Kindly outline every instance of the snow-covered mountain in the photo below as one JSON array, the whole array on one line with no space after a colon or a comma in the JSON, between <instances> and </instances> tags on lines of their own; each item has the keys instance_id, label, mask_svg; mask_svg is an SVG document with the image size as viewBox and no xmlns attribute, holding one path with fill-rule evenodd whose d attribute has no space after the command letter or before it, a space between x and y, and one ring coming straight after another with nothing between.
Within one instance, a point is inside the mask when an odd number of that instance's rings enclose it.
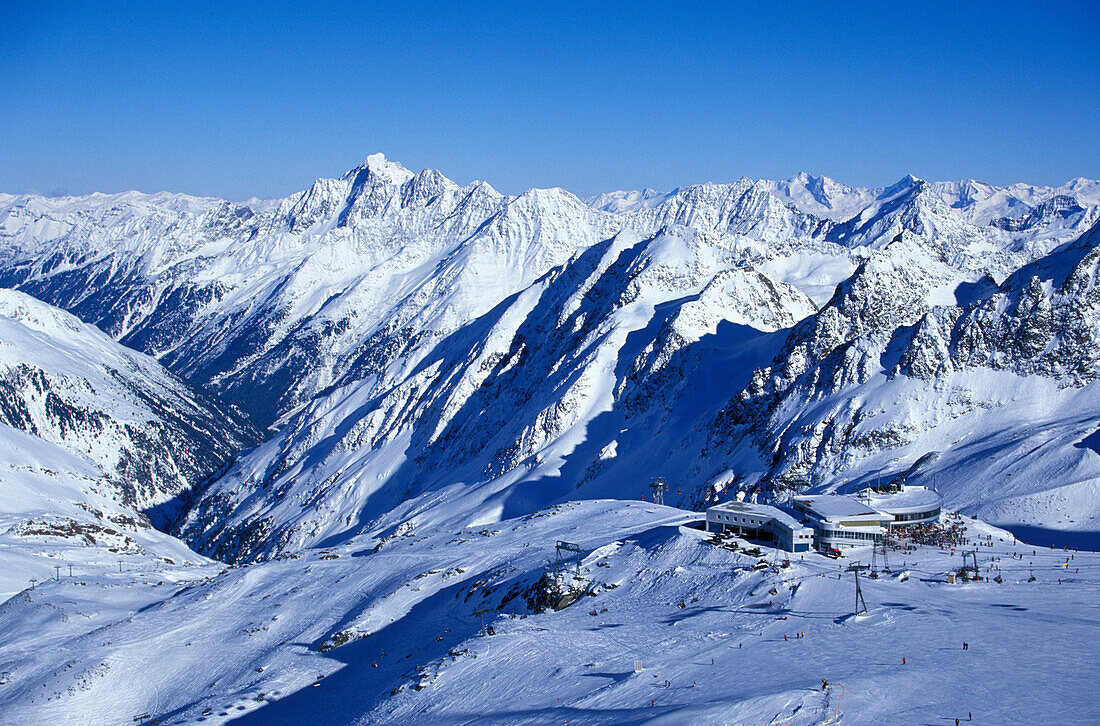
<instances>
[{"instance_id":1,"label":"snow-covered mountain","mask_svg":"<svg viewBox=\"0 0 1100 726\"><path fill-rule=\"evenodd\" d=\"M858 189L803 175L783 183L749 181L684 187L666 195L643 193L631 203L594 202L594 207L559 189L535 190L505 198L482 181L461 188L432 169L415 174L377 154L339 179L320 179L308 190L279 201L248 205L178 195L133 193L57 199L0 195L0 285L18 288L93 323L127 345L159 358L169 369L248 411L258 425L267 426L340 380L364 378L478 317L575 253L628 228L648 236L672 224L716 233L777 279L797 285L821 304L857 264L861 246L879 245L890 230L925 225L965 246L972 267L1000 278L1084 228L1096 218L1096 184L1082 180L1058 190L1020 186L977 193L921 183L922 194L904 194L917 181L909 178L887 190ZM1042 205L1064 196L1078 206L1047 210ZM931 197L938 204L931 213L921 211ZM989 199L1027 199L1012 206ZM983 223L993 215L1002 224Z\"/></svg>"},{"instance_id":2,"label":"snow-covered mountain","mask_svg":"<svg viewBox=\"0 0 1100 726\"><path fill-rule=\"evenodd\" d=\"M64 312L14 290L0 289L0 426L10 451L55 451L37 457L45 473L56 456L58 471L78 473L99 493L131 510L131 518L144 514L163 529L183 510L182 499L216 472L240 450L256 441L256 433L241 417L218 406L214 401L168 373L154 360L121 346L101 331ZM24 499L7 490L0 504L10 514ZM29 450L26 443L11 443L28 435L44 442ZM65 507L81 497L54 496L57 506Z\"/></svg>"},{"instance_id":3,"label":"snow-covered mountain","mask_svg":"<svg viewBox=\"0 0 1100 726\"><path fill-rule=\"evenodd\" d=\"M753 342L745 353L730 344L739 334L749 338L790 326L816 309L807 295L750 267L737 267L738 251L718 246L704 233L678 228L647 239L629 231L587 249L472 323L441 340L403 379L352 382L316 399L254 453L243 458L209 491L190 516L182 535L202 549L230 559L310 545L382 517L393 524L440 504L428 518L480 523L521 513L557 500L608 490L597 481L601 463L663 439L662 450L674 442L683 423L699 416L729 384L717 366L726 363L742 368L765 343ZM698 389L685 379L684 369L699 376ZM700 347L687 355L676 351L695 342Z\"/></svg>"},{"instance_id":4,"label":"snow-covered mountain","mask_svg":"<svg viewBox=\"0 0 1100 726\"><path fill-rule=\"evenodd\" d=\"M958 545L981 546L982 583L946 585L959 557L936 544L891 551L894 574L864 582L870 616L847 619L852 586L823 555L756 557L686 525L705 504L737 493L762 501L895 479L938 487L949 509L1062 533L1100 531L1100 184L1080 179L1058 188L904 179L882 190L847 187L823 176L614 193L585 202L557 188L507 197L478 181L463 188L430 169L417 174L375 155L353 171L283 200L237 204L178 195L0 196L0 286L0 318L0 721L355 723L631 721L782 723L932 721L971 710L987 719L1094 723L1096 703L1062 696L1086 688L1097 557L1020 544L1010 533L950 513ZM556 541L577 542L583 552L570 573L548 573ZM1035 680L1034 693L971 686L1004 682L1007 662L1011 680ZM664 507L647 501L654 476L669 482Z\"/></svg>"},{"instance_id":5,"label":"snow-covered mountain","mask_svg":"<svg viewBox=\"0 0 1100 726\"><path fill-rule=\"evenodd\" d=\"M240 415L225 409L163 369L155 360L120 345L101 331L64 312L14 290L0 289L0 553L0 601L27 587L32 578L42 582L76 566L80 571L90 566L129 570L207 561L177 539L154 528L167 529L190 500L194 488L208 481L241 449L257 441L258 434Z\"/></svg>"},{"instance_id":6,"label":"snow-covered mountain","mask_svg":"<svg viewBox=\"0 0 1100 726\"><path fill-rule=\"evenodd\" d=\"M171 370L248 411L264 427L345 376L364 377L383 367L438 331L449 331L477 316L573 253L614 233L613 221L562 190L536 190L508 199L480 181L462 189L432 170L414 174L376 154L340 179L319 179L310 189L260 210L216 200L130 194L59 200L10 196L0 201L2 284L19 288L94 323L125 344L156 356Z\"/></svg>"},{"instance_id":7,"label":"snow-covered mountain","mask_svg":"<svg viewBox=\"0 0 1100 726\"><path fill-rule=\"evenodd\" d=\"M1071 528L1092 527L1100 504L1079 495L1081 482L1097 475L1095 447L1080 445L1094 425L1095 315L1089 278L1100 185L1080 179L1058 188L927 182L908 176L883 190L848 187L825 177L696 185L675 190L613 193L584 202L559 188L505 197L480 181L461 188L433 170L413 173L377 154L339 179L319 180L305 192L261 206L171 195L0 198L0 282L70 310L122 342L156 356L173 371L244 409L260 427L276 424L268 441L239 459L189 513L180 531L201 550L234 560L261 557L404 523L483 523L577 496L641 496L654 474L673 480L676 501L698 505L735 486L761 497L783 496L793 488L842 486L872 476L932 476L955 507L995 507L1000 519ZM1051 267L1076 271L1063 277L1035 273Z\"/></svg>"},{"instance_id":8,"label":"snow-covered mountain","mask_svg":"<svg viewBox=\"0 0 1100 726\"><path fill-rule=\"evenodd\" d=\"M794 327L771 365L756 371L752 385L728 405L713 427L717 438L737 442L729 451L736 457L744 435L753 438L768 464L761 472L733 471L734 481L766 481L773 490L839 484L861 485L889 476L931 483L935 471L947 501L997 520L1092 531L1100 520L1100 504L1094 496L1100 461L1096 447L1100 321L1096 290L1100 237L1097 227L1015 273L999 286L987 282L957 295L970 299L958 305L923 304L921 293L937 286L936 267L903 238L890 247L907 247L908 260L896 248L889 267L871 257L819 313Z\"/></svg>"}]
</instances>

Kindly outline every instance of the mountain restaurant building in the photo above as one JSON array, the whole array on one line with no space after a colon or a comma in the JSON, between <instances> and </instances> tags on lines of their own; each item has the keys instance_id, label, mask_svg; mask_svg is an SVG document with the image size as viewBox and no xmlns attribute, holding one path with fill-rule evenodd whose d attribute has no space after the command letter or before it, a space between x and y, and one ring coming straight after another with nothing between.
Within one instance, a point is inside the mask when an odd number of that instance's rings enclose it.
<instances>
[{"instance_id":1,"label":"mountain restaurant building","mask_svg":"<svg viewBox=\"0 0 1100 726\"><path fill-rule=\"evenodd\" d=\"M734 501L730 501L707 508L706 517L706 528L708 532L723 533L731 533L751 539L774 543L778 547L790 552L808 552L813 540L813 530L782 510L772 506Z\"/></svg>"},{"instance_id":2,"label":"mountain restaurant building","mask_svg":"<svg viewBox=\"0 0 1100 726\"><path fill-rule=\"evenodd\" d=\"M793 506L796 511L805 515L807 523L813 526L815 547L820 550L834 548L863 546L880 543L894 519L893 515L875 509L850 496L826 494L820 495L797 496L793 500Z\"/></svg>"},{"instance_id":3,"label":"mountain restaurant building","mask_svg":"<svg viewBox=\"0 0 1100 726\"><path fill-rule=\"evenodd\" d=\"M889 492L880 492L873 489L865 489L859 492L859 499L875 510L892 515L893 519L890 527L895 528L919 525L938 521L941 513L943 501L942 496L934 490L919 486L903 486L896 490Z\"/></svg>"}]
</instances>

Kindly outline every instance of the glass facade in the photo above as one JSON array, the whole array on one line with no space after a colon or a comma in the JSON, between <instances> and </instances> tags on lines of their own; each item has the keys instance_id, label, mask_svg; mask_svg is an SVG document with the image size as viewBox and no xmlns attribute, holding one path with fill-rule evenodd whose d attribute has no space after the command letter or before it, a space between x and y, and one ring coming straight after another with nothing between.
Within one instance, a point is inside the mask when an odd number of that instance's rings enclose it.
<instances>
[{"instance_id":1,"label":"glass facade","mask_svg":"<svg viewBox=\"0 0 1100 726\"><path fill-rule=\"evenodd\" d=\"M924 521L931 519L938 518L942 509L938 507L933 510L925 512L921 512L898 514L894 515L894 525L901 524L914 523Z\"/></svg>"},{"instance_id":2,"label":"glass facade","mask_svg":"<svg viewBox=\"0 0 1100 726\"><path fill-rule=\"evenodd\" d=\"M864 532L856 530L846 529L821 529L819 537L822 541L827 540L845 540L875 542L881 542L883 538L883 534L879 532Z\"/></svg>"}]
</instances>

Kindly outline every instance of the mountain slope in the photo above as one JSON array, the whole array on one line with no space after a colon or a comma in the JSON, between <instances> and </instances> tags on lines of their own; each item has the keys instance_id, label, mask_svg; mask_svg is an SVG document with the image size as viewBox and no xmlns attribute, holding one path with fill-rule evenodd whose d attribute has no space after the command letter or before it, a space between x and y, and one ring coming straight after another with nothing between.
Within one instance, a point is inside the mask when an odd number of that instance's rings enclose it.
<instances>
[{"instance_id":1,"label":"mountain slope","mask_svg":"<svg viewBox=\"0 0 1100 726\"><path fill-rule=\"evenodd\" d=\"M917 291L921 285L912 277L935 269L931 263L903 265L885 280L861 281L871 271L866 267L838 290L834 300L815 316L795 327L771 365L755 374L753 385L732 400L712 425L712 439L720 441L733 461L743 455L747 439L764 455L731 467L731 482L779 493L808 486L861 486L875 480L899 477L931 485L934 471L947 503L1010 525L1023 523L1074 530L1095 530L1100 524L1100 504L1091 492L1100 472L1100 451L1089 443L1100 424L1097 373L1100 356L1100 317L1096 289L1100 236L1095 228L1028 266L966 306L918 306L908 296L894 294L878 300L866 296L885 291ZM759 458L771 461L767 469L758 470Z\"/></svg>"},{"instance_id":2,"label":"mountain slope","mask_svg":"<svg viewBox=\"0 0 1100 726\"><path fill-rule=\"evenodd\" d=\"M582 252L488 314L443 339L405 378L391 385L350 384L314 401L268 442L240 461L205 494L181 531L183 537L204 550L232 560L273 554L419 513L429 520L465 523L514 515L565 497L593 495L607 488L585 488L608 460L652 447L698 416L707 392L692 389L713 382L717 362L757 356L769 346L759 335L788 326L814 311L813 303L800 292L753 269L733 266L733 252L714 245L707 235L680 228L646 239L626 232ZM742 352L724 350L722 342L740 330L748 339Z\"/></svg>"},{"instance_id":3,"label":"mountain slope","mask_svg":"<svg viewBox=\"0 0 1100 726\"><path fill-rule=\"evenodd\" d=\"M117 485L86 457L33 435L0 423L0 599L0 603L35 583L69 574L71 565L81 574L89 568L114 571L151 570L169 564L195 564L207 562L180 541L153 528L143 514L120 500Z\"/></svg>"},{"instance_id":4,"label":"mountain slope","mask_svg":"<svg viewBox=\"0 0 1100 726\"><path fill-rule=\"evenodd\" d=\"M227 412L162 369L155 361L127 349L71 315L18 292L0 289L0 426L29 434L69 453L63 460L79 459L88 465L70 467L82 477L92 477L100 490L109 490L111 497L134 512L145 512L159 527L166 527L182 510L181 498L216 472L240 449L256 441L256 433L237 415ZM13 506L9 491L3 505Z\"/></svg>"},{"instance_id":5,"label":"mountain slope","mask_svg":"<svg viewBox=\"0 0 1100 726\"><path fill-rule=\"evenodd\" d=\"M710 543L703 532L683 526L693 514L650 502L579 501L478 528L407 528L386 538L353 540L342 545L241 568L168 566L134 572L98 567L23 591L0 606L0 721L13 724L66 723L121 724L145 713L164 723L241 724L411 724L692 723L943 723L971 711L976 723L1094 723L1100 715L1097 699L1081 697L1094 683L1092 636L1100 625L1095 604L1100 587L1100 555L1024 546L1007 533L971 519L952 517L959 537L977 545L983 577L996 573L1003 580L949 585L944 574L959 568L959 557L936 545L889 553L895 573L860 580L869 615L852 618L852 581L834 561L812 552L781 566L769 548L754 558L743 540L737 552ZM588 594L560 609L538 605L556 578ZM581 547L580 561L555 578L547 563L561 539ZM1005 682L1027 682L1031 688L1003 688ZM866 547L853 557L870 559Z\"/></svg>"},{"instance_id":6,"label":"mountain slope","mask_svg":"<svg viewBox=\"0 0 1100 726\"><path fill-rule=\"evenodd\" d=\"M820 311L801 293L755 270L740 268L705 234L677 227L647 240L626 234L594 247L443 341L395 386L350 385L315 400L270 441L244 458L205 494L180 532L200 550L234 561L265 557L411 521L418 527L480 524L579 496L644 497L650 475L664 475L675 485L671 500L696 506L739 487L764 497L903 475L928 483L933 473L951 506L996 508L1000 521L1080 529L1100 524L1100 503L1071 494L1075 524L1067 527L1062 506L1033 506L1035 497L1100 476L1100 455L1079 443L1100 424L1096 384L1095 229L1039 261L966 307L941 304L965 278L917 235L902 235L863 262ZM1060 278L1043 295L1029 272L1054 269ZM1010 517L1006 500L1032 498ZM1052 327L1050 309L1067 310ZM937 326L960 323L950 335ZM1043 457L1031 453L1043 442Z\"/></svg>"}]
</instances>

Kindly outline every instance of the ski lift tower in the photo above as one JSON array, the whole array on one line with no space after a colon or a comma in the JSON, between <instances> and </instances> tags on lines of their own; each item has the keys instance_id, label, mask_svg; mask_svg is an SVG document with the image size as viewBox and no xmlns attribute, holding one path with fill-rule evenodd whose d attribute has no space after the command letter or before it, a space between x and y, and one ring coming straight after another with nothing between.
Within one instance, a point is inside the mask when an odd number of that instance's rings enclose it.
<instances>
[{"instance_id":1,"label":"ski lift tower","mask_svg":"<svg viewBox=\"0 0 1100 726\"><path fill-rule=\"evenodd\" d=\"M565 560L562 556L562 551L575 553L576 574L579 578L580 574L581 556L582 550L578 544L562 541L556 543L556 563L555 572Z\"/></svg>"},{"instance_id":2,"label":"ski lift tower","mask_svg":"<svg viewBox=\"0 0 1100 726\"><path fill-rule=\"evenodd\" d=\"M857 563L854 563L847 568L847 571L853 573L855 577L855 604L854 615L856 616L867 613L866 604L862 594L859 579L859 573L868 569L868 566Z\"/></svg>"},{"instance_id":3,"label":"ski lift tower","mask_svg":"<svg viewBox=\"0 0 1100 726\"><path fill-rule=\"evenodd\" d=\"M962 552L963 562L963 566L960 571L960 575L967 579L980 580L980 572L978 566L976 550ZM973 563L972 567L967 564L968 557ZM968 572L973 574L968 576Z\"/></svg>"},{"instance_id":4,"label":"ski lift tower","mask_svg":"<svg viewBox=\"0 0 1100 726\"><path fill-rule=\"evenodd\" d=\"M488 634L484 620L484 615L487 613L492 612L492 609L483 605L475 609L474 614L480 618L481 630L481 636L485 638Z\"/></svg>"},{"instance_id":5,"label":"ski lift tower","mask_svg":"<svg viewBox=\"0 0 1100 726\"><path fill-rule=\"evenodd\" d=\"M663 505L663 495L668 485L662 477L654 477L650 485L653 495L653 500L655 504Z\"/></svg>"}]
</instances>

